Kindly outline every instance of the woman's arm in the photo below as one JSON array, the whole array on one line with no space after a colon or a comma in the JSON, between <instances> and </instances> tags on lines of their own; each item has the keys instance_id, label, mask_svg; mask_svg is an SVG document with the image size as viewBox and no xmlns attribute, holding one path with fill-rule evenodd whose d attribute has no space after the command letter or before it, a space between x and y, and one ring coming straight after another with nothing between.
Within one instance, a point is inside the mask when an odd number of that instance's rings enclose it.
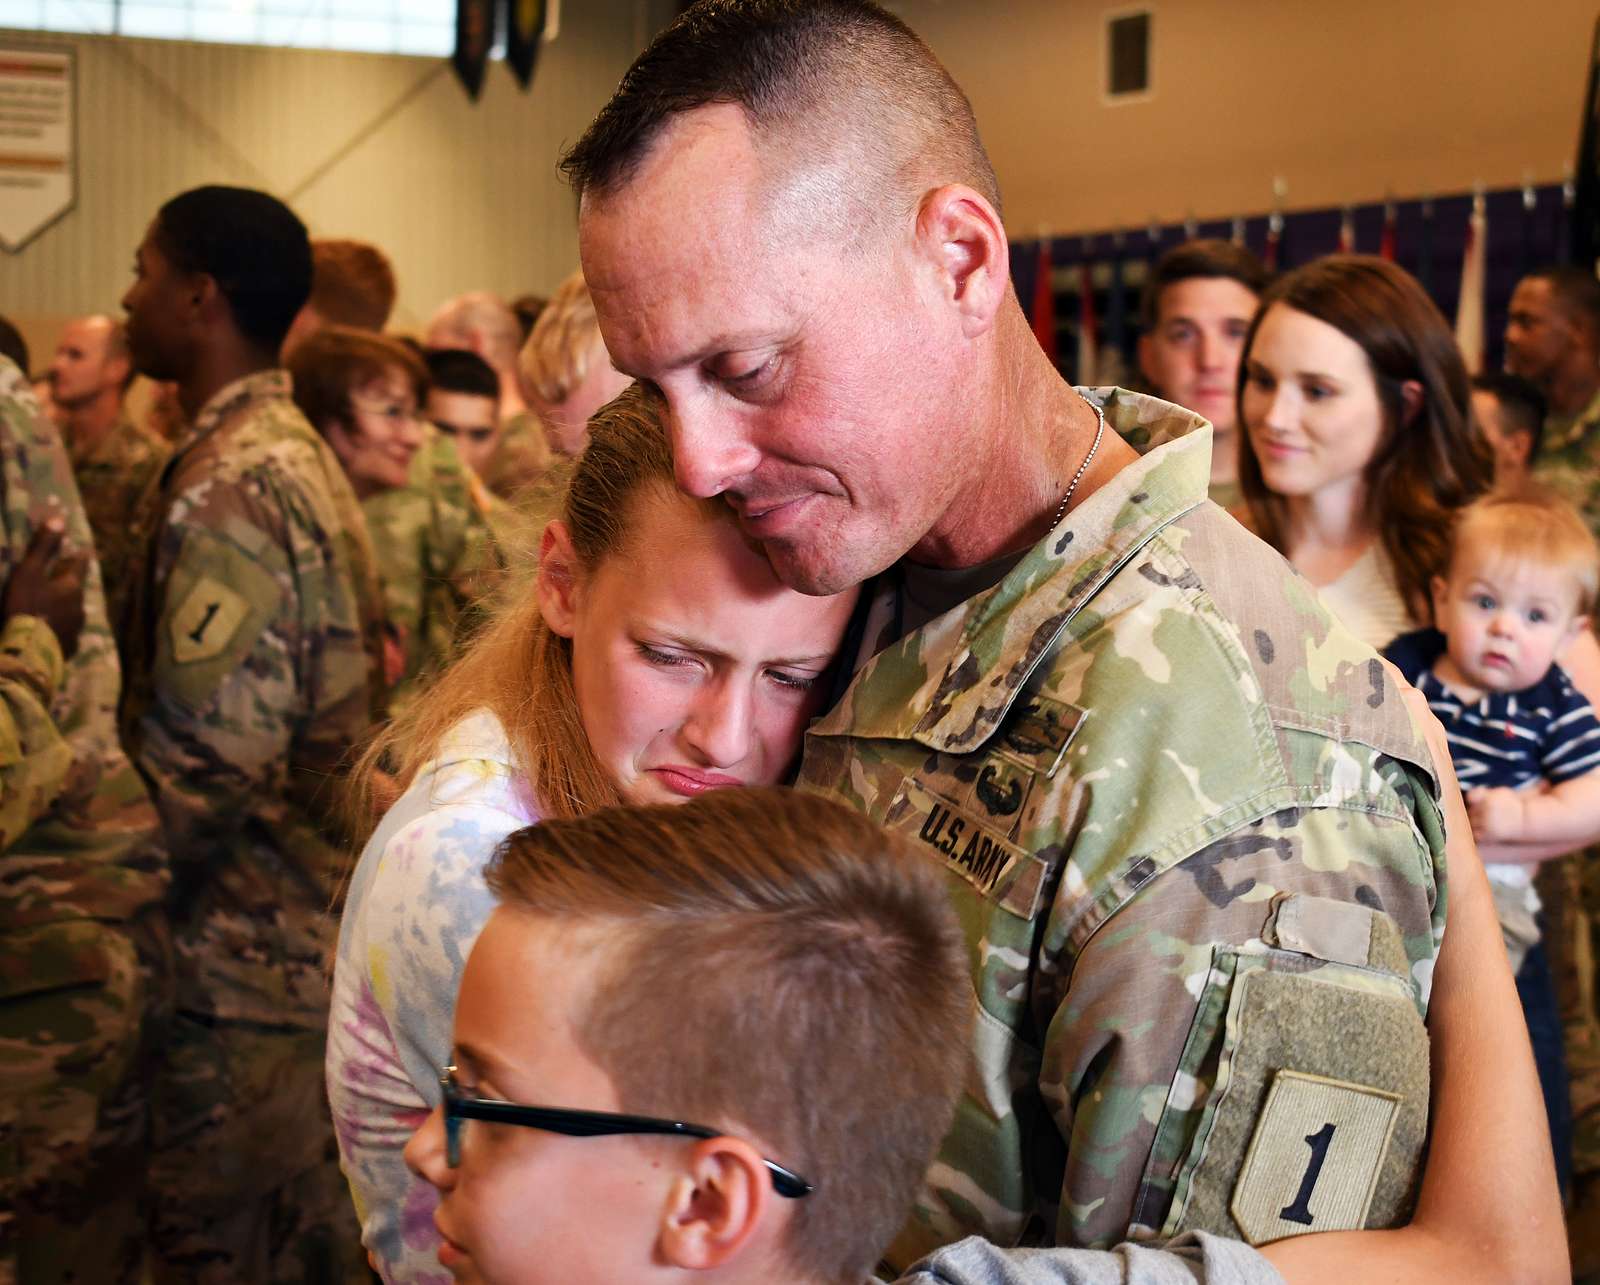
<instances>
[{"instance_id":1,"label":"woman's arm","mask_svg":"<svg viewBox=\"0 0 1600 1285\"><path fill-rule=\"evenodd\" d=\"M1357 1280L1382 1285L1410 1282L1553 1282L1570 1280L1563 1224L1543 1106L1525 1027L1489 892L1439 725L1423 708L1419 722L1426 730L1442 776L1450 880L1448 926L1435 971L1429 1018L1433 1059L1431 1144L1415 1216L1408 1227L1376 1233L1332 1233L1280 1241L1263 1251L1291 1283L1345 1285Z\"/></svg>"}]
</instances>

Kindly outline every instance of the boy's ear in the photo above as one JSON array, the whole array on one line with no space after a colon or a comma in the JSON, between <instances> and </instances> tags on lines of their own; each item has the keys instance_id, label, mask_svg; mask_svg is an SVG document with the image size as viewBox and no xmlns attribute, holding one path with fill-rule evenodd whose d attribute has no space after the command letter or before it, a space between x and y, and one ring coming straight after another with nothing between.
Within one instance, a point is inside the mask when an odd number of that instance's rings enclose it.
<instances>
[{"instance_id":1,"label":"boy's ear","mask_svg":"<svg viewBox=\"0 0 1600 1285\"><path fill-rule=\"evenodd\" d=\"M689 1270L715 1269L730 1261L745 1248L767 1217L776 1197L760 1154L740 1138L719 1137L702 1141L693 1150L690 1169L674 1181L661 1215L658 1245L661 1254L671 1266Z\"/></svg>"},{"instance_id":2,"label":"boy's ear","mask_svg":"<svg viewBox=\"0 0 1600 1285\"><path fill-rule=\"evenodd\" d=\"M542 537L536 587L541 613L548 627L559 636L571 638L575 632L579 590L579 566L570 534L564 522L558 519L548 522Z\"/></svg>"}]
</instances>

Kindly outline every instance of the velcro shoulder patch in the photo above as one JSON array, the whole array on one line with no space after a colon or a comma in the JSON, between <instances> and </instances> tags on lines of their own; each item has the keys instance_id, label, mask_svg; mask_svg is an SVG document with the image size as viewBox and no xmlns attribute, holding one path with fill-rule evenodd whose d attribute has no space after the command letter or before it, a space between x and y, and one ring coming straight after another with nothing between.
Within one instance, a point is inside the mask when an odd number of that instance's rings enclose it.
<instances>
[{"instance_id":1,"label":"velcro shoulder patch","mask_svg":"<svg viewBox=\"0 0 1600 1285\"><path fill-rule=\"evenodd\" d=\"M251 615L250 604L243 596L210 576L201 576L175 611L168 616L169 642L173 660L180 665L209 660L221 655L229 646L240 628Z\"/></svg>"}]
</instances>

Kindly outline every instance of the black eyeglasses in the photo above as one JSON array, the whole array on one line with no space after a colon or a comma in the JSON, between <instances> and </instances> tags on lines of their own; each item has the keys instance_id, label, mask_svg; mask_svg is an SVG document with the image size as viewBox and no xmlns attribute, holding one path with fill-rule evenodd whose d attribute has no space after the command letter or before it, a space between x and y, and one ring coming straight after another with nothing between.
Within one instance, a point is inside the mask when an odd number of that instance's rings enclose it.
<instances>
[{"instance_id":1,"label":"black eyeglasses","mask_svg":"<svg viewBox=\"0 0 1600 1285\"><path fill-rule=\"evenodd\" d=\"M574 1137L638 1134L664 1134L706 1139L722 1136L724 1131L682 1122L625 1114L523 1105L462 1095L455 1079L456 1069L453 1065L444 1068L441 1079L446 1135L446 1158L452 1169L460 1164L461 1121L471 1119L529 1127ZM811 1194L813 1185L793 1171L764 1158L777 1194L794 1199Z\"/></svg>"}]
</instances>

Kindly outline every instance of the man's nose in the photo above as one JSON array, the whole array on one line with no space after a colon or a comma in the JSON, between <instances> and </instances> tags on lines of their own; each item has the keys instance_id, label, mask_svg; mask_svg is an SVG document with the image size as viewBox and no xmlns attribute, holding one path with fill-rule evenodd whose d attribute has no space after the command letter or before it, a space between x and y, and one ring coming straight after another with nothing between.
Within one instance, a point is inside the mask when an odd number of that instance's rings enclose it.
<instances>
[{"instance_id":1,"label":"man's nose","mask_svg":"<svg viewBox=\"0 0 1600 1285\"><path fill-rule=\"evenodd\" d=\"M456 1170L447 1163L446 1136L443 1105L434 1109L405 1145L403 1153L405 1163L410 1170L440 1190L447 1190L454 1186Z\"/></svg>"},{"instance_id":2,"label":"man's nose","mask_svg":"<svg viewBox=\"0 0 1600 1285\"><path fill-rule=\"evenodd\" d=\"M745 439L743 418L726 396L698 390L669 401L675 476L681 490L694 497L708 498L739 488L738 484L753 471L759 454Z\"/></svg>"},{"instance_id":3,"label":"man's nose","mask_svg":"<svg viewBox=\"0 0 1600 1285\"><path fill-rule=\"evenodd\" d=\"M684 739L708 767L723 769L733 767L745 759L751 747L752 694L747 683L736 675L726 676L714 676L700 689L684 726Z\"/></svg>"}]
</instances>

